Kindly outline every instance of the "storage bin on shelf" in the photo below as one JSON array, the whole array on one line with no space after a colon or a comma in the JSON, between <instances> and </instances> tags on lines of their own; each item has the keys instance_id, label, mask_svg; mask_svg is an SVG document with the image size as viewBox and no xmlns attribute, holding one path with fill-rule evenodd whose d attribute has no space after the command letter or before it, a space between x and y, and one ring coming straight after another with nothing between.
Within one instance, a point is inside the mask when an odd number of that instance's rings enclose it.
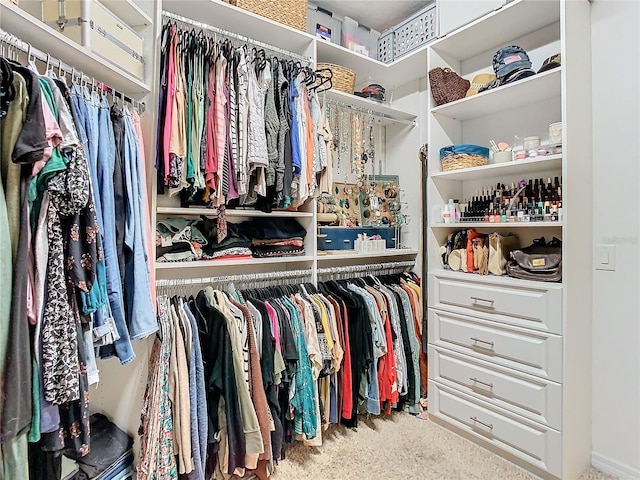
<instances>
[{"instance_id":1,"label":"storage bin on shelf","mask_svg":"<svg viewBox=\"0 0 640 480\"><path fill-rule=\"evenodd\" d=\"M351 70L342 66L330 63L323 63L319 62L316 69L320 70L326 68L331 69L333 73L332 82L332 88L353 95L356 81L356 74Z\"/></svg>"},{"instance_id":2,"label":"storage bin on shelf","mask_svg":"<svg viewBox=\"0 0 640 480\"><path fill-rule=\"evenodd\" d=\"M342 35L342 23L340 19L335 18L331 12L309 2L307 16L307 32L322 40L341 45Z\"/></svg>"},{"instance_id":3,"label":"storage bin on shelf","mask_svg":"<svg viewBox=\"0 0 640 480\"><path fill-rule=\"evenodd\" d=\"M359 235L366 234L368 238L378 235L385 241L386 248L396 248L394 238L396 229L387 227L319 227L318 230L317 242L318 250L322 251L337 250L355 250L355 243Z\"/></svg>"},{"instance_id":4,"label":"storage bin on shelf","mask_svg":"<svg viewBox=\"0 0 640 480\"><path fill-rule=\"evenodd\" d=\"M440 158L443 172L453 170L482 166L487 165L489 157L489 149L485 147L474 145L450 145L440 149Z\"/></svg>"},{"instance_id":5,"label":"storage bin on shelf","mask_svg":"<svg viewBox=\"0 0 640 480\"><path fill-rule=\"evenodd\" d=\"M380 32L360 24L355 20L349 17L345 16L342 23L342 46L357 53L367 56L377 60L377 47L380 36Z\"/></svg>"},{"instance_id":6,"label":"storage bin on shelf","mask_svg":"<svg viewBox=\"0 0 640 480\"><path fill-rule=\"evenodd\" d=\"M299 30L306 31L307 25L307 0L271 0L267 1L263 0L222 0L225 2L264 17Z\"/></svg>"},{"instance_id":7,"label":"storage bin on shelf","mask_svg":"<svg viewBox=\"0 0 640 480\"><path fill-rule=\"evenodd\" d=\"M389 63L437 38L438 36L438 28L436 4L432 3L403 22L383 33L378 40L377 51L378 52L377 59L382 62Z\"/></svg>"},{"instance_id":8,"label":"storage bin on shelf","mask_svg":"<svg viewBox=\"0 0 640 480\"><path fill-rule=\"evenodd\" d=\"M42 0L41 20L56 29L63 35L90 50L94 53L127 71L139 79L143 78L144 74L143 51L143 38L134 30L102 4L94 0L66 0L62 2L64 9L64 15L68 22L61 29L58 23L60 16L58 0Z\"/></svg>"}]
</instances>

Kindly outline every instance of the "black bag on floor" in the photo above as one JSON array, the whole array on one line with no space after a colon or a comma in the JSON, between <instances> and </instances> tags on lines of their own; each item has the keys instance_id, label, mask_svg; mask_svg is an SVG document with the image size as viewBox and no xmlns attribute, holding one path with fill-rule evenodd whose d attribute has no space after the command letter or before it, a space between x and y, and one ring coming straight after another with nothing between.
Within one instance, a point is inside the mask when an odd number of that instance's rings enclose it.
<instances>
[{"instance_id":1,"label":"black bag on floor","mask_svg":"<svg viewBox=\"0 0 640 480\"><path fill-rule=\"evenodd\" d=\"M86 455L82 457L69 457L74 459L78 464L80 470L78 478L83 478L92 479L97 477L125 455L132 447L134 439L113 423L105 416L99 413L96 413L90 416L90 425L91 437L90 452Z\"/></svg>"}]
</instances>

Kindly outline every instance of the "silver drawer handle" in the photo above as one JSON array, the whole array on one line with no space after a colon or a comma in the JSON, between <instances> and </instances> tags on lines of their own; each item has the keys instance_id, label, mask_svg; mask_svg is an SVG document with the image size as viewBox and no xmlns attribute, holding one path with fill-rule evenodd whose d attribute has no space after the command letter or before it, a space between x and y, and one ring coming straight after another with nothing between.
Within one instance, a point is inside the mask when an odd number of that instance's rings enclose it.
<instances>
[{"instance_id":1,"label":"silver drawer handle","mask_svg":"<svg viewBox=\"0 0 640 480\"><path fill-rule=\"evenodd\" d=\"M492 348L494 347L494 342L491 342L485 341L481 339L473 337L469 338L474 342L477 343L481 343L487 345L489 345L491 349Z\"/></svg>"},{"instance_id":2,"label":"silver drawer handle","mask_svg":"<svg viewBox=\"0 0 640 480\"><path fill-rule=\"evenodd\" d=\"M470 377L470 380L475 383L478 384L480 384L492 389L493 388L493 384L492 383L488 383L481 381L476 378Z\"/></svg>"},{"instance_id":3,"label":"silver drawer handle","mask_svg":"<svg viewBox=\"0 0 640 480\"><path fill-rule=\"evenodd\" d=\"M474 422L484 426L491 430L494 428L492 424L487 424L479 420L475 417L470 417L470 419Z\"/></svg>"},{"instance_id":4,"label":"silver drawer handle","mask_svg":"<svg viewBox=\"0 0 640 480\"><path fill-rule=\"evenodd\" d=\"M473 297L473 296L469 298L472 300L474 304L477 303L482 302L490 304L488 305L492 307L493 307L494 301L494 300L489 299L485 299L478 297Z\"/></svg>"}]
</instances>

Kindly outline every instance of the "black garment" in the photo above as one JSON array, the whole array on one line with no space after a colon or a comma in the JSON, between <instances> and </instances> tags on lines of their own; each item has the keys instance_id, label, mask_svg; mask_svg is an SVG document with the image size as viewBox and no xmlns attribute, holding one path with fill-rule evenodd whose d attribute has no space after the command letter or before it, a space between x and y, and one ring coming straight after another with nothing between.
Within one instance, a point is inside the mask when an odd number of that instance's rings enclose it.
<instances>
[{"instance_id":1,"label":"black garment","mask_svg":"<svg viewBox=\"0 0 640 480\"><path fill-rule=\"evenodd\" d=\"M27 305L27 269L29 247L26 234L20 234L16 259L13 270L13 279L10 323L8 336L7 357L1 402L2 408L0 422L0 443L4 443L27 431L31 424L32 414L32 346L30 328L26 317ZM29 219L27 203L28 179L23 175L21 179L21 193L20 232L27 232ZM23 167L23 174L27 168Z\"/></svg>"},{"instance_id":2,"label":"black garment","mask_svg":"<svg viewBox=\"0 0 640 480\"><path fill-rule=\"evenodd\" d=\"M300 237L304 238L307 232L294 218L277 218L259 217L239 224L239 232L249 238L262 240L287 239Z\"/></svg>"},{"instance_id":3,"label":"black garment","mask_svg":"<svg viewBox=\"0 0 640 480\"><path fill-rule=\"evenodd\" d=\"M413 400L415 397L415 391L416 387L415 380L415 372L413 363L408 330L407 325L407 321L413 321L413 319L407 320L405 314L400 295L396 292L392 290L392 293L398 307L404 351L407 362L407 376L408 392L407 396L399 397L404 401L409 400L411 405L413 404Z\"/></svg>"},{"instance_id":4,"label":"black garment","mask_svg":"<svg viewBox=\"0 0 640 480\"><path fill-rule=\"evenodd\" d=\"M160 62L160 77L159 108L156 143L156 158L157 180L157 194L164 194L164 180L165 176L164 151L163 147L166 109L167 86L168 66L168 60L169 52L167 48L170 31L170 24L164 24L162 31L162 38L160 54L161 55Z\"/></svg>"},{"instance_id":5,"label":"black garment","mask_svg":"<svg viewBox=\"0 0 640 480\"><path fill-rule=\"evenodd\" d=\"M60 480L62 472L62 454L59 452L46 452L42 450L39 443L28 443L29 480Z\"/></svg>"},{"instance_id":6,"label":"black garment","mask_svg":"<svg viewBox=\"0 0 640 480\"><path fill-rule=\"evenodd\" d=\"M246 445L242 422L235 374L234 370L231 340L228 332L224 315L215 307L211 305L204 292L200 291L195 302L197 309L193 312L197 319L199 327L202 325L205 334L200 336L207 389L207 404L209 419L208 457L206 467L207 478L211 476L215 469L217 462L218 443L212 436L219 430L218 411L220 399L224 399L229 451L228 470L230 474L237 468L244 468L245 464Z\"/></svg>"},{"instance_id":7,"label":"black garment","mask_svg":"<svg viewBox=\"0 0 640 480\"><path fill-rule=\"evenodd\" d=\"M127 204L127 195L124 168L125 129L124 122L124 115L122 110L114 104L111 109L111 118L115 141L114 184L114 201L116 236L116 248L122 284L124 285L126 259L125 252L125 216Z\"/></svg>"},{"instance_id":8,"label":"black garment","mask_svg":"<svg viewBox=\"0 0 640 480\"><path fill-rule=\"evenodd\" d=\"M19 135L12 154L12 161L17 164L26 164L30 165L42 159L45 149L48 145L45 128L44 116L42 109L42 93L38 78L32 71L15 63L11 63L11 68L25 79L27 91L29 96L29 101L22 129Z\"/></svg>"},{"instance_id":9,"label":"black garment","mask_svg":"<svg viewBox=\"0 0 640 480\"><path fill-rule=\"evenodd\" d=\"M335 281L329 281L325 285L334 297L340 298L347 308L349 341L351 357L352 383L352 394L353 403L351 419L342 418L341 423L349 427L357 427L358 404L365 399L359 396L361 379L367 374L370 363L374 360L373 351L371 326L368 316L368 308L362 299L351 291L347 290L339 283ZM343 394L348 395L348 391Z\"/></svg>"},{"instance_id":10,"label":"black garment","mask_svg":"<svg viewBox=\"0 0 640 480\"><path fill-rule=\"evenodd\" d=\"M13 85L13 72L10 65L6 59L0 56L0 118L1 118L7 115L10 103L15 99L15 89Z\"/></svg>"}]
</instances>

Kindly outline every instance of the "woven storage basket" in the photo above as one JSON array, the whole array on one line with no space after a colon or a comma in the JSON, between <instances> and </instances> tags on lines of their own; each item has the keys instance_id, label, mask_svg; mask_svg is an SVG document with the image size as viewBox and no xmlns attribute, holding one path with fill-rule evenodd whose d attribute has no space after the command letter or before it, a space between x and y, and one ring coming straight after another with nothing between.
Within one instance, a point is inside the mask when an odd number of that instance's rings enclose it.
<instances>
[{"instance_id":1,"label":"woven storage basket","mask_svg":"<svg viewBox=\"0 0 640 480\"><path fill-rule=\"evenodd\" d=\"M442 171L447 171L482 166L487 165L488 159L485 157L479 155L467 154L455 154L444 157L441 161L442 167Z\"/></svg>"},{"instance_id":2,"label":"woven storage basket","mask_svg":"<svg viewBox=\"0 0 640 480\"><path fill-rule=\"evenodd\" d=\"M299 30L306 31L307 27L307 0L223 0L226 2L246 10Z\"/></svg>"},{"instance_id":3,"label":"woven storage basket","mask_svg":"<svg viewBox=\"0 0 640 480\"><path fill-rule=\"evenodd\" d=\"M353 95L355 86L356 76L355 72L341 66L329 63L317 63L317 69L327 68L332 70L333 74L332 81L332 88Z\"/></svg>"}]
</instances>

